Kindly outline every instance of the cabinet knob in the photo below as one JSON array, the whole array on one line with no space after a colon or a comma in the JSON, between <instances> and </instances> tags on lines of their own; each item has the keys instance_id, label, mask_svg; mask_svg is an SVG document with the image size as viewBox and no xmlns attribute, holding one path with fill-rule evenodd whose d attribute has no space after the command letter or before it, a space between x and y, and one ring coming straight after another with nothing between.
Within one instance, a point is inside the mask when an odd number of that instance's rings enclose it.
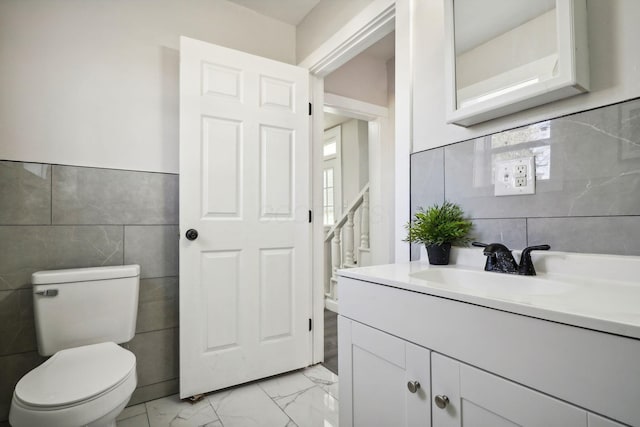
<instances>
[{"instance_id":1,"label":"cabinet knob","mask_svg":"<svg viewBox=\"0 0 640 427\"><path fill-rule=\"evenodd\" d=\"M435 404L438 408L443 409L447 407L449 403L449 398L445 395L436 395L434 399Z\"/></svg>"},{"instance_id":2,"label":"cabinet knob","mask_svg":"<svg viewBox=\"0 0 640 427\"><path fill-rule=\"evenodd\" d=\"M417 381L409 381L407 384L408 390L412 393L416 393L420 387L421 387L419 382Z\"/></svg>"}]
</instances>

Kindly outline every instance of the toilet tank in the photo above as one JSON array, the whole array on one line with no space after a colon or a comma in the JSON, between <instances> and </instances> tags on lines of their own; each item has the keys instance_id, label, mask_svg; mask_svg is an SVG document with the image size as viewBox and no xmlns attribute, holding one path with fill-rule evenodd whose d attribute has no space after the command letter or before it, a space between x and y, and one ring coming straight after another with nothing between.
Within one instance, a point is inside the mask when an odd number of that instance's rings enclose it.
<instances>
[{"instance_id":1,"label":"toilet tank","mask_svg":"<svg viewBox=\"0 0 640 427\"><path fill-rule=\"evenodd\" d=\"M45 357L63 349L110 341L117 343L123 343L131 340L135 334L137 315L140 267L135 265L42 271L33 273L32 277L36 333L39 353Z\"/></svg>"}]
</instances>

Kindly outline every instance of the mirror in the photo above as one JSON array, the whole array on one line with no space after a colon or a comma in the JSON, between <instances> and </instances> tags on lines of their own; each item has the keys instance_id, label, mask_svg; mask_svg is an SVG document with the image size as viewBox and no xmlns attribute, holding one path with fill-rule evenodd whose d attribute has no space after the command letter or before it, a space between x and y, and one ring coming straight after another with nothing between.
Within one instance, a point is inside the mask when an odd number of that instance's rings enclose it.
<instances>
[{"instance_id":1,"label":"mirror","mask_svg":"<svg viewBox=\"0 0 640 427\"><path fill-rule=\"evenodd\" d=\"M447 122L467 126L587 91L589 82L586 25L586 0L446 0L445 17L446 46Z\"/></svg>"}]
</instances>

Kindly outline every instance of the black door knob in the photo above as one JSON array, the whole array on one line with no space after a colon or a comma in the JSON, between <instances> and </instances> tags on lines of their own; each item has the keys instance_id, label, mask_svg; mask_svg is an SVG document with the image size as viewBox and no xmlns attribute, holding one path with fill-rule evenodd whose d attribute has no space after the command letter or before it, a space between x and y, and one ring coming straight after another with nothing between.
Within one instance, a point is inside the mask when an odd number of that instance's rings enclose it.
<instances>
[{"instance_id":1,"label":"black door knob","mask_svg":"<svg viewBox=\"0 0 640 427\"><path fill-rule=\"evenodd\" d=\"M197 230L193 229L188 229L185 235L187 239L192 241L198 238L198 234Z\"/></svg>"}]
</instances>

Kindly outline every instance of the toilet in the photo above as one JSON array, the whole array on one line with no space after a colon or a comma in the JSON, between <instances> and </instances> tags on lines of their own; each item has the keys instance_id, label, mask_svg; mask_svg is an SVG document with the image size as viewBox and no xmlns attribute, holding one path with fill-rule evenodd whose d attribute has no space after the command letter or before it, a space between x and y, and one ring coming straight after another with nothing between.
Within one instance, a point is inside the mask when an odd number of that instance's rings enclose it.
<instances>
[{"instance_id":1,"label":"toilet","mask_svg":"<svg viewBox=\"0 0 640 427\"><path fill-rule=\"evenodd\" d=\"M117 345L131 340L135 334L137 312L140 269L138 265L57 270L36 272L32 276L36 333L39 354L50 358L21 378L14 390L9 417L12 427L115 427L115 419L128 403L137 384L136 359L133 353Z\"/></svg>"}]
</instances>

